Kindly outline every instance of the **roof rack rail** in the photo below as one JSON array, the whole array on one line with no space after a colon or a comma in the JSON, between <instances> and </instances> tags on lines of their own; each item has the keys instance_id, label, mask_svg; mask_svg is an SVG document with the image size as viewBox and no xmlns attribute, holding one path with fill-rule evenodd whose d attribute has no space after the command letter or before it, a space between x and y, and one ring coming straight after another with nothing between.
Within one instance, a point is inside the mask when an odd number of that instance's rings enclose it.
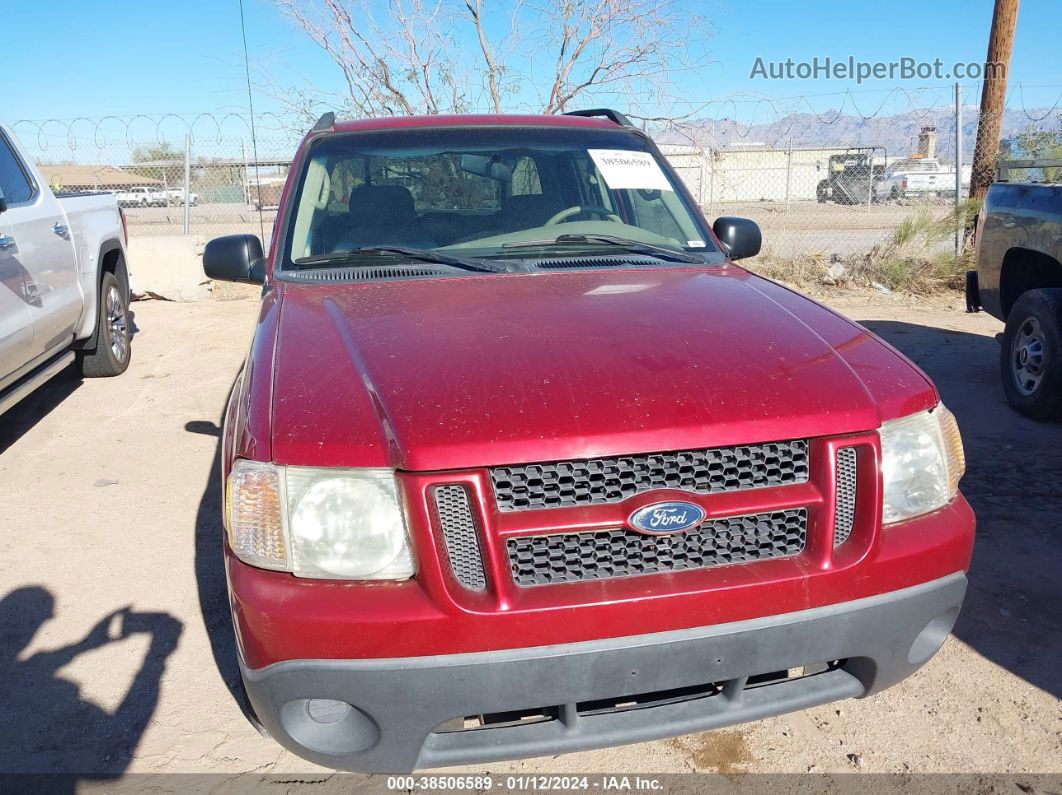
<instances>
[{"instance_id":1,"label":"roof rack rail","mask_svg":"<svg viewBox=\"0 0 1062 795\"><path fill-rule=\"evenodd\" d=\"M583 117L604 117L617 124L623 126L631 127L635 126L625 115L615 110L604 108L568 111L562 115L580 116Z\"/></svg>"},{"instance_id":2,"label":"roof rack rail","mask_svg":"<svg viewBox=\"0 0 1062 795\"><path fill-rule=\"evenodd\" d=\"M335 118L335 113L330 111L322 115L311 129L311 132L318 132L334 130Z\"/></svg>"}]
</instances>

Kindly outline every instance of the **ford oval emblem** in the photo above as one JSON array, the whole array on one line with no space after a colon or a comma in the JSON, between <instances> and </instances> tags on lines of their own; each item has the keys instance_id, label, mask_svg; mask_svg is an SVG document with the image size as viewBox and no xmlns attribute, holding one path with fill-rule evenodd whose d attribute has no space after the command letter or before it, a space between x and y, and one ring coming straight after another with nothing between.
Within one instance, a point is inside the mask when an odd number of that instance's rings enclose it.
<instances>
[{"instance_id":1,"label":"ford oval emblem","mask_svg":"<svg viewBox=\"0 0 1062 795\"><path fill-rule=\"evenodd\" d=\"M695 527L704 521L706 514L701 507L693 503L676 501L651 504L632 513L628 520L629 526L638 531L649 534L658 535L681 532Z\"/></svg>"}]
</instances>

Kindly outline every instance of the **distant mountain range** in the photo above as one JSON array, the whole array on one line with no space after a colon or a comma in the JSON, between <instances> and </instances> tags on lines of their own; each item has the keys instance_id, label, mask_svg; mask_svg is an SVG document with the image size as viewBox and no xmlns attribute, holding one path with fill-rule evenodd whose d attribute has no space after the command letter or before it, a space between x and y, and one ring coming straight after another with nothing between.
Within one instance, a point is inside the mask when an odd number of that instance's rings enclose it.
<instances>
[{"instance_id":1,"label":"distant mountain range","mask_svg":"<svg viewBox=\"0 0 1062 795\"><path fill-rule=\"evenodd\" d=\"M938 134L937 155L942 161L954 161L955 111L949 108L933 108L865 119L860 116L827 111L819 114L793 113L771 122L751 125L727 119L705 119L682 124L682 129L699 145L717 147L748 147L759 145L773 148L830 146L884 146L889 156L904 156L918 151L917 142L922 126L935 126ZM1008 138L1028 129L1062 131L1062 108L1005 110L1001 137ZM971 162L979 114L978 106L965 106L963 110L963 162ZM664 143L691 143L687 136L672 130L656 137ZM1042 116L1047 116L1040 121L1032 121Z\"/></svg>"}]
</instances>

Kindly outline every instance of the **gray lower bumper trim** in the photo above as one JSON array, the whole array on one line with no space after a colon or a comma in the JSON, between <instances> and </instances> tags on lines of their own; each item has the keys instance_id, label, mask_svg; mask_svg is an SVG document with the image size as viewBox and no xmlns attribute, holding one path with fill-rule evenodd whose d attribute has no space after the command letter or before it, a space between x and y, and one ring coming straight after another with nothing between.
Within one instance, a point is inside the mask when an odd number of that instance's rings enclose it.
<instances>
[{"instance_id":1,"label":"gray lower bumper trim","mask_svg":"<svg viewBox=\"0 0 1062 795\"><path fill-rule=\"evenodd\" d=\"M961 572L933 582L867 599L760 619L692 629L571 644L457 655L367 660L295 660L242 672L248 695L261 721L276 740L295 753L327 767L368 772L400 772L418 768L531 756L641 741L725 726L875 692L899 682L931 657L951 630L965 594L966 578ZM721 692L684 700L663 699L654 705L602 711L585 707L587 702L696 686L721 682ZM438 726L455 718L550 707L552 720L460 731L436 732ZM831 660L847 660L843 666L815 675L746 689L747 677ZM325 704L306 705L309 699L344 701L357 709Z\"/></svg>"}]
</instances>

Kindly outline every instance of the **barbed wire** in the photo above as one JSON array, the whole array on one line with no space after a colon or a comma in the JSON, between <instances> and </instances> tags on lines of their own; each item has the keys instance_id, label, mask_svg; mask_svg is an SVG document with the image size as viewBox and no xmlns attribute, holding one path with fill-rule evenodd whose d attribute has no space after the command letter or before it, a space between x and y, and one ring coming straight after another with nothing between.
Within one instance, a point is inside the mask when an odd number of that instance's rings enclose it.
<instances>
[{"instance_id":1,"label":"barbed wire","mask_svg":"<svg viewBox=\"0 0 1062 795\"><path fill-rule=\"evenodd\" d=\"M65 139L68 149L76 152L81 142L89 141L100 151L119 143L129 146L141 145L150 139L161 146L176 136L181 137L188 136L192 143L210 141L211 137L201 137L203 124L213 125L213 142L219 144L234 137L249 137L251 131L248 115L235 112L216 113L204 112L196 114L165 113L160 116L137 114L129 116L110 115L98 117L86 117L13 120L9 125L24 139L28 130L41 152L50 150L49 139ZM295 135L294 120L285 114L266 112L256 115L256 120L269 131ZM135 131L139 123L151 130L150 135L138 136ZM108 133L115 130L119 132L115 141ZM50 128L59 128L55 133L49 133Z\"/></svg>"},{"instance_id":2,"label":"barbed wire","mask_svg":"<svg viewBox=\"0 0 1062 795\"><path fill-rule=\"evenodd\" d=\"M790 96L770 96L746 92L697 101L683 100L674 103L676 108L687 108L685 113L674 113L675 120L656 120L663 128L676 131L692 143L727 139L745 141L757 130L769 136L774 142L787 139L804 117L809 117L825 132L845 119L860 119L864 124L908 115L923 122L952 111L954 84L876 89L849 88L835 92L807 93ZM49 156L56 150L74 155L80 151L110 152L118 145L132 149L153 143L159 145L187 137L191 145L222 145L237 140L248 141L252 134L249 116L239 111L217 111L213 112L117 115L86 117L14 120L10 125L26 143L35 142L39 154ZM1062 85L1026 85L1018 80L1008 88L1007 109L1019 113L1032 124L1040 124L1056 115L1062 104ZM306 119L295 113L265 112L254 116L262 137L294 144L304 133ZM1030 108L1025 89L1057 89L1052 104ZM979 97L980 84L959 84L972 101ZM880 95L872 110L862 106L864 97ZM827 110L819 110L827 98L832 106Z\"/></svg>"},{"instance_id":3,"label":"barbed wire","mask_svg":"<svg viewBox=\"0 0 1062 795\"><path fill-rule=\"evenodd\" d=\"M1023 112L1025 116L1035 123L1042 121L1052 114L1059 106L1062 101L1062 95L1056 98L1054 102L1044 115L1034 118L1026 107L1025 103L1023 86L1019 83L1017 87L1019 92L1019 96Z\"/></svg>"}]
</instances>

